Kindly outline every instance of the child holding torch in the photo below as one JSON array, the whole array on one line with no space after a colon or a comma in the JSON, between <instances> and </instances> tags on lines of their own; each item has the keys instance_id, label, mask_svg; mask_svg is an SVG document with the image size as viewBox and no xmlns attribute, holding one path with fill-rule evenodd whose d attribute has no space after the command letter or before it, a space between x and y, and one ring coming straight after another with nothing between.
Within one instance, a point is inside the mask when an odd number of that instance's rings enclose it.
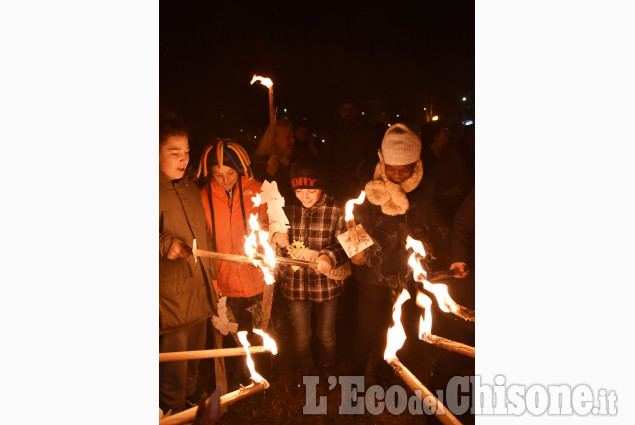
<instances>
[{"instance_id":1,"label":"child holding torch","mask_svg":"<svg viewBox=\"0 0 635 425\"><path fill-rule=\"evenodd\" d=\"M376 381L385 383L394 374L383 360L383 351L386 345L386 333L391 321L392 307L397 296L403 288L414 284L407 262L409 255L405 247L407 236L423 241L429 258L440 257L439 250L448 232L447 226L442 223L434 205L433 183L423 175L422 162L420 158L421 142L417 134L403 124L394 124L385 133L379 153L380 162L376 166L373 179L365 185L366 198L363 204L355 207L353 212L357 223L361 223L373 240L374 244L351 258L353 273L358 283L358 328L355 352L357 356L352 371L352 375L364 375L369 357Z\"/></svg>"},{"instance_id":2,"label":"child holding torch","mask_svg":"<svg viewBox=\"0 0 635 425\"><path fill-rule=\"evenodd\" d=\"M205 184L200 190L207 223L213 234L213 251L225 254L245 255L245 239L251 232L248 222L251 215L257 215L260 227L267 231L268 221L266 204L256 205L254 200L261 190L262 183L254 179L249 165L250 161L244 149L238 144L228 139L219 139L204 150L198 173L203 175ZM225 296L227 305L233 314L238 326L237 331L250 331L255 328L260 328L265 281L262 270L252 265L216 260L218 274L215 282L219 296ZM227 368L231 373L229 385L233 388L245 383L248 376L244 359L227 359ZM222 330L225 334L231 330Z\"/></svg>"},{"instance_id":3,"label":"child holding torch","mask_svg":"<svg viewBox=\"0 0 635 425\"><path fill-rule=\"evenodd\" d=\"M347 276L332 269L348 264L348 258L336 237L346 231L344 220L344 211L324 189L327 185L327 177L323 167L314 160L302 159L292 164L290 176L295 198L284 207L290 226L289 233L276 233L273 237L280 251L286 248L306 248L317 252L317 270L306 268L299 268L295 270L290 266L281 266L281 287L283 296L288 300L292 323L298 385L302 384L302 376L309 374L313 364L310 347L312 335L311 318L312 309L316 314L316 327L315 332L319 341L319 365L321 374L325 377L332 374L335 363L336 336L335 325L338 298L343 290L343 279Z\"/></svg>"},{"instance_id":4,"label":"child holding torch","mask_svg":"<svg viewBox=\"0 0 635 425\"><path fill-rule=\"evenodd\" d=\"M159 160L159 352L201 350L205 348L207 321L216 311L216 294L212 285L215 274L214 264L206 258L196 262L192 254L192 242L195 238L199 247L208 249L210 245L209 235L204 216L204 211L196 184L184 176L189 160L188 132L177 118L161 118L160 123ZM159 363L159 404L163 412L178 412L186 408L186 400L197 404L196 391L199 360Z\"/></svg>"}]
</instances>

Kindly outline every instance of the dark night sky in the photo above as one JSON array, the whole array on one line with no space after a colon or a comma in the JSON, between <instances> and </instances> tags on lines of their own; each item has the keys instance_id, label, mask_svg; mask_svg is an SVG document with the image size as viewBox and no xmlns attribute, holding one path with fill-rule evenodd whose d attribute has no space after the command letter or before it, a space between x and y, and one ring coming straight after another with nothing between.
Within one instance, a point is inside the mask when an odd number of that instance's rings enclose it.
<instances>
[{"instance_id":1,"label":"dark night sky","mask_svg":"<svg viewBox=\"0 0 635 425\"><path fill-rule=\"evenodd\" d=\"M388 114L390 122L396 122L395 113L414 121L422 119L422 107L432 104L441 116L457 119L462 97L467 96L469 105L474 105L474 4L470 1L315 2L293 1L194 1L190 2L163 0L160 4L160 108L177 111L197 130L217 136L235 136L238 127L256 130L266 125L268 120L266 88L248 85L253 73L270 77L274 80L274 98L280 114L287 107L291 118L308 117L316 127L325 127L334 118L337 104L343 98L353 98L371 121L381 112Z\"/></svg>"}]
</instances>

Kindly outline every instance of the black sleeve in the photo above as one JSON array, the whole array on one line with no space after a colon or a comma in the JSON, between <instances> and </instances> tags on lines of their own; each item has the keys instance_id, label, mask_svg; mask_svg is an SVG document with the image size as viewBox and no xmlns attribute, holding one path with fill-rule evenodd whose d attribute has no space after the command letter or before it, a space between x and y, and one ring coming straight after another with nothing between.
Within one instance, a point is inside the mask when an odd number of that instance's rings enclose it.
<instances>
[{"instance_id":1,"label":"black sleeve","mask_svg":"<svg viewBox=\"0 0 635 425\"><path fill-rule=\"evenodd\" d=\"M464 262L468 264L472 264L474 255L475 214L475 200L474 189L472 189L458 210L453 220L451 236L451 248L452 252L451 257L452 262Z\"/></svg>"}]
</instances>

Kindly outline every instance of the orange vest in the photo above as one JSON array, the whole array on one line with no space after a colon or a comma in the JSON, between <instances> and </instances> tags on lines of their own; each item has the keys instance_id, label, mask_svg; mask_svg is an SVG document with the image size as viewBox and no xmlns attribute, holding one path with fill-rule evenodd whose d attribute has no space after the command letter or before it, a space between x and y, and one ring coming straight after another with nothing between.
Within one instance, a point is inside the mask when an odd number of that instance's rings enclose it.
<instances>
[{"instance_id":1,"label":"orange vest","mask_svg":"<svg viewBox=\"0 0 635 425\"><path fill-rule=\"evenodd\" d=\"M208 186L211 187L216 235L212 235L216 242L216 251L222 253L245 255L244 244L246 239L240 200L240 195L237 182L233 190L232 202L224 190L212 178L206 187L201 188L201 195L207 221L210 231L212 226ZM258 267L242 264L217 260L216 264L217 276L216 287L220 295L231 297L249 297L261 294L264 290L265 283L263 273ZM243 190L243 200L247 225L247 231L251 232L249 225L250 214L258 214L258 220L262 230L268 230L268 224L267 205L263 203L260 207L255 207L251 198L260 193L262 183L255 180L250 180L244 176L240 176Z\"/></svg>"}]
</instances>

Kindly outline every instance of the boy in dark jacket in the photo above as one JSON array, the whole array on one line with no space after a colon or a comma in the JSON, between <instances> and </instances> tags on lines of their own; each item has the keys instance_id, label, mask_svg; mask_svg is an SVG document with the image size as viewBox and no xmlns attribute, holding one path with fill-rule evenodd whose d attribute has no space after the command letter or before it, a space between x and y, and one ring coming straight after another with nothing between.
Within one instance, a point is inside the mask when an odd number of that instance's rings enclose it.
<instances>
[{"instance_id":1,"label":"boy in dark jacket","mask_svg":"<svg viewBox=\"0 0 635 425\"><path fill-rule=\"evenodd\" d=\"M178 119L162 119L160 123L159 160L159 334L159 352L170 352L205 349L207 319L212 316L216 308L216 295L211 284L215 275L213 263L200 257L197 264L192 255L192 243L195 238L200 249L210 249L210 239L199 191L194 183L184 178L189 159L189 148L187 132ZM193 403L196 390L199 360L160 362L159 373L159 407L166 413L170 410L175 413L186 408L186 396Z\"/></svg>"}]
</instances>

